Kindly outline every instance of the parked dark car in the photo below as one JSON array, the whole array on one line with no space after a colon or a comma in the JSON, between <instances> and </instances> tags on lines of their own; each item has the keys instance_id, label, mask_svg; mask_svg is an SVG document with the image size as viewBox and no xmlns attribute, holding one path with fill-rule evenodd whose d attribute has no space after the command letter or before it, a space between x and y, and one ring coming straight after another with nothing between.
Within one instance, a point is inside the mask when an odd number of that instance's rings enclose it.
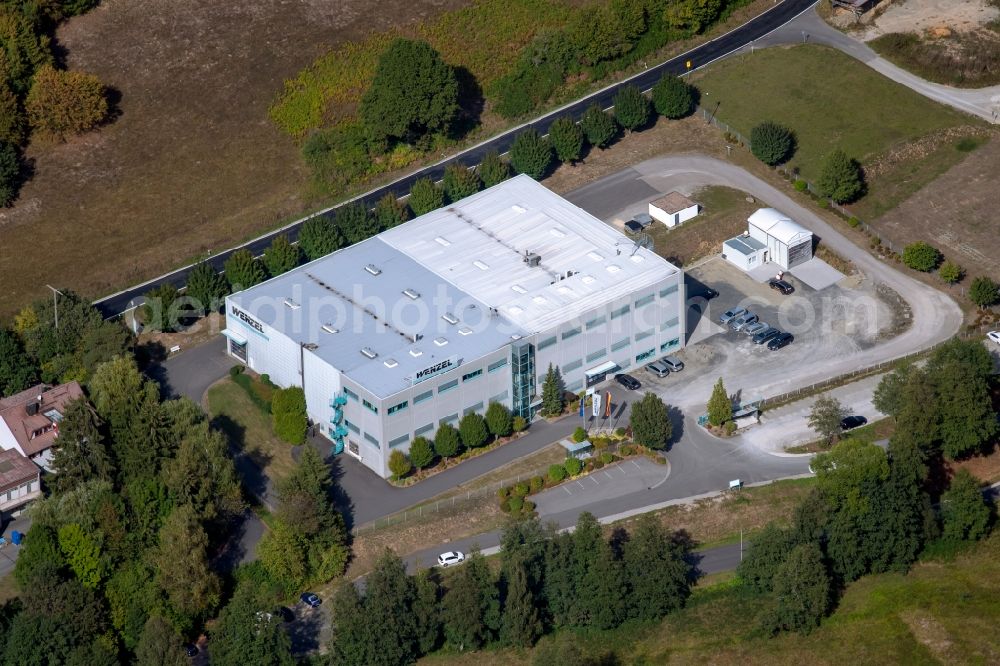
<instances>
[{"instance_id":1,"label":"parked dark car","mask_svg":"<svg viewBox=\"0 0 1000 666\"><path fill-rule=\"evenodd\" d=\"M320 606L322 602L318 596L313 593L305 592L300 595L301 601L309 606L313 608Z\"/></svg>"},{"instance_id":2,"label":"parked dark car","mask_svg":"<svg viewBox=\"0 0 1000 666\"><path fill-rule=\"evenodd\" d=\"M794 288L791 284L784 280L771 279L768 284L771 288L780 292L784 295L788 295L794 292Z\"/></svg>"},{"instance_id":3,"label":"parked dark car","mask_svg":"<svg viewBox=\"0 0 1000 666\"><path fill-rule=\"evenodd\" d=\"M784 332L771 339L767 344L767 348L770 350L775 350L780 349L788 345L794 340L794 336L790 333Z\"/></svg>"},{"instance_id":4,"label":"parked dark car","mask_svg":"<svg viewBox=\"0 0 1000 666\"><path fill-rule=\"evenodd\" d=\"M841 424L840 423L842 430L850 430L867 424L867 418L860 415L852 415L842 419Z\"/></svg>"},{"instance_id":5,"label":"parked dark car","mask_svg":"<svg viewBox=\"0 0 1000 666\"><path fill-rule=\"evenodd\" d=\"M765 330L753 335L752 340L755 344L761 345L766 343L782 333L779 329L770 327Z\"/></svg>"},{"instance_id":6,"label":"parked dark car","mask_svg":"<svg viewBox=\"0 0 1000 666\"><path fill-rule=\"evenodd\" d=\"M707 300L710 300L715 298L719 295L718 291L714 289L709 287L705 287L701 293L699 294Z\"/></svg>"},{"instance_id":7,"label":"parked dark car","mask_svg":"<svg viewBox=\"0 0 1000 666\"><path fill-rule=\"evenodd\" d=\"M199 650L194 644L188 643L183 646L183 647L187 656L192 657L199 655Z\"/></svg>"},{"instance_id":8,"label":"parked dark car","mask_svg":"<svg viewBox=\"0 0 1000 666\"><path fill-rule=\"evenodd\" d=\"M615 374L615 380L621 385L630 390L637 390L641 387L641 383L636 379L630 375L626 374Z\"/></svg>"}]
</instances>

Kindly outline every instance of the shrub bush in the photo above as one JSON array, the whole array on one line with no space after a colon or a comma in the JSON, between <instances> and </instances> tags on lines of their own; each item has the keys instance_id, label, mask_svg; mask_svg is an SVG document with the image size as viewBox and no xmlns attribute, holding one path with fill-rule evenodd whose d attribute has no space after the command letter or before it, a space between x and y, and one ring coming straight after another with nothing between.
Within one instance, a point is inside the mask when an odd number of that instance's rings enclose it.
<instances>
[{"instance_id":1,"label":"shrub bush","mask_svg":"<svg viewBox=\"0 0 1000 666\"><path fill-rule=\"evenodd\" d=\"M808 189L808 185L806 181L801 179L797 179L794 183L794 189L799 192L804 192Z\"/></svg>"},{"instance_id":2,"label":"shrub bush","mask_svg":"<svg viewBox=\"0 0 1000 666\"><path fill-rule=\"evenodd\" d=\"M244 371L244 366L240 365L236 365L231 367L229 371L230 376L234 378L240 374Z\"/></svg>"},{"instance_id":3,"label":"shrub bush","mask_svg":"<svg viewBox=\"0 0 1000 666\"><path fill-rule=\"evenodd\" d=\"M609 464L613 462L615 457L612 453L608 452L604 452L600 454L599 459L605 464Z\"/></svg>"},{"instance_id":4,"label":"shrub bush","mask_svg":"<svg viewBox=\"0 0 1000 666\"><path fill-rule=\"evenodd\" d=\"M574 431L572 435L572 440L577 443L582 442L587 439L587 432L582 426L578 426Z\"/></svg>"},{"instance_id":5,"label":"shrub bush","mask_svg":"<svg viewBox=\"0 0 1000 666\"><path fill-rule=\"evenodd\" d=\"M510 499L506 498L500 501L500 509L505 513L511 513Z\"/></svg>"},{"instance_id":6,"label":"shrub bush","mask_svg":"<svg viewBox=\"0 0 1000 666\"><path fill-rule=\"evenodd\" d=\"M945 261L940 267L938 273L943 281L949 284L954 284L960 281L963 275L963 269L956 263L949 261Z\"/></svg>"},{"instance_id":7,"label":"shrub bush","mask_svg":"<svg viewBox=\"0 0 1000 666\"><path fill-rule=\"evenodd\" d=\"M847 219L848 225L853 228L857 228L860 227L861 223L857 217L852 216Z\"/></svg>"},{"instance_id":8,"label":"shrub bush","mask_svg":"<svg viewBox=\"0 0 1000 666\"><path fill-rule=\"evenodd\" d=\"M51 139L64 140L70 136L90 130L105 119L108 113L108 106L104 87L96 76L74 71L57 70L50 65L44 65L34 73L31 87L25 100L25 108L30 125L41 136Z\"/></svg>"},{"instance_id":9,"label":"shrub bush","mask_svg":"<svg viewBox=\"0 0 1000 666\"><path fill-rule=\"evenodd\" d=\"M626 435L626 431L624 427L618 427L614 432L615 435L620 438L624 437Z\"/></svg>"},{"instance_id":10,"label":"shrub bush","mask_svg":"<svg viewBox=\"0 0 1000 666\"><path fill-rule=\"evenodd\" d=\"M412 471L412 464L407 455L397 449L392 451L388 463L389 469L392 473L395 479L401 479L407 475Z\"/></svg>"},{"instance_id":11,"label":"shrub bush","mask_svg":"<svg viewBox=\"0 0 1000 666\"><path fill-rule=\"evenodd\" d=\"M292 445L302 444L305 440L306 431L308 424L307 420L305 396L301 387L288 387L290 388L277 390L273 396L271 406L273 418L273 428L278 438Z\"/></svg>"},{"instance_id":12,"label":"shrub bush","mask_svg":"<svg viewBox=\"0 0 1000 666\"><path fill-rule=\"evenodd\" d=\"M773 122L767 121L756 126L752 129L750 138L751 144L751 152L759 159L766 164L773 166L783 163L792 156L794 144L794 137L791 130Z\"/></svg>"},{"instance_id":13,"label":"shrub bush","mask_svg":"<svg viewBox=\"0 0 1000 666\"><path fill-rule=\"evenodd\" d=\"M587 464L592 464L593 469L601 469L606 464L599 458L595 459L590 459Z\"/></svg>"},{"instance_id":14,"label":"shrub bush","mask_svg":"<svg viewBox=\"0 0 1000 666\"><path fill-rule=\"evenodd\" d=\"M511 492L511 488L506 486L498 488L497 493L498 499L502 501L506 499L510 496Z\"/></svg>"},{"instance_id":15,"label":"shrub bush","mask_svg":"<svg viewBox=\"0 0 1000 666\"><path fill-rule=\"evenodd\" d=\"M510 513L520 513L523 507L524 503L523 497L517 496L513 496L507 500Z\"/></svg>"},{"instance_id":16,"label":"shrub bush","mask_svg":"<svg viewBox=\"0 0 1000 666\"><path fill-rule=\"evenodd\" d=\"M940 263L942 259L941 253L937 249L925 242L921 241L917 241L906 246L902 255L904 264L910 268L916 270L923 272L929 272L935 269Z\"/></svg>"},{"instance_id":17,"label":"shrub bush","mask_svg":"<svg viewBox=\"0 0 1000 666\"><path fill-rule=\"evenodd\" d=\"M994 281L988 277L977 277L972 281L969 291L969 299L980 308L990 307L1000 301L1000 286Z\"/></svg>"},{"instance_id":18,"label":"shrub bush","mask_svg":"<svg viewBox=\"0 0 1000 666\"><path fill-rule=\"evenodd\" d=\"M469 448L477 448L484 445L488 442L490 435L484 417L477 413L472 412L463 416L459 424L459 432L463 445Z\"/></svg>"},{"instance_id":19,"label":"shrub bush","mask_svg":"<svg viewBox=\"0 0 1000 666\"><path fill-rule=\"evenodd\" d=\"M577 475L582 471L583 463L577 458L571 457L566 459L564 466L568 475L572 477Z\"/></svg>"},{"instance_id":20,"label":"shrub bush","mask_svg":"<svg viewBox=\"0 0 1000 666\"><path fill-rule=\"evenodd\" d=\"M544 486L544 478L541 476L534 476L530 481L530 493L536 493L540 491Z\"/></svg>"},{"instance_id":21,"label":"shrub bush","mask_svg":"<svg viewBox=\"0 0 1000 666\"><path fill-rule=\"evenodd\" d=\"M725 435L730 436L736 431L737 427L735 421L727 421L724 426Z\"/></svg>"},{"instance_id":22,"label":"shrub bush","mask_svg":"<svg viewBox=\"0 0 1000 666\"><path fill-rule=\"evenodd\" d=\"M530 489L528 484L521 482L512 487L512 495L518 497L523 497L529 494Z\"/></svg>"},{"instance_id":23,"label":"shrub bush","mask_svg":"<svg viewBox=\"0 0 1000 666\"><path fill-rule=\"evenodd\" d=\"M520 415L516 415L513 419L512 427L514 432L521 432L528 428L528 423L526 419Z\"/></svg>"},{"instance_id":24,"label":"shrub bush","mask_svg":"<svg viewBox=\"0 0 1000 666\"><path fill-rule=\"evenodd\" d=\"M635 447L631 445L624 445L619 449L620 453L623 457L627 457L631 456L635 454Z\"/></svg>"},{"instance_id":25,"label":"shrub bush","mask_svg":"<svg viewBox=\"0 0 1000 666\"><path fill-rule=\"evenodd\" d=\"M566 469L563 465L557 464L551 464L548 470L548 477L552 483L558 483L562 481L566 478Z\"/></svg>"},{"instance_id":26,"label":"shrub bush","mask_svg":"<svg viewBox=\"0 0 1000 666\"><path fill-rule=\"evenodd\" d=\"M536 509L536 504L530 500L524 499L522 505L521 510L522 514L529 515L533 514Z\"/></svg>"}]
</instances>

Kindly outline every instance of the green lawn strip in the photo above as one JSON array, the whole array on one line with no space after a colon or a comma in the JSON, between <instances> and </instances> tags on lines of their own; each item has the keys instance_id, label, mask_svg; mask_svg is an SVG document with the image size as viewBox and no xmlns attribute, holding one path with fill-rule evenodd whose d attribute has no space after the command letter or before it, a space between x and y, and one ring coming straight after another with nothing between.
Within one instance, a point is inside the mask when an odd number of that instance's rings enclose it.
<instances>
[{"instance_id":1,"label":"green lawn strip","mask_svg":"<svg viewBox=\"0 0 1000 666\"><path fill-rule=\"evenodd\" d=\"M294 465L289 445L277 439L273 432L270 416L255 404L244 390L230 379L225 379L209 389L207 396L209 412L213 420L226 435L234 448L245 452L260 466L268 477L274 479L281 478L289 473Z\"/></svg>"},{"instance_id":2,"label":"green lawn strip","mask_svg":"<svg viewBox=\"0 0 1000 666\"><path fill-rule=\"evenodd\" d=\"M795 131L798 147L788 166L798 167L804 178L816 181L824 155L838 147L861 162L890 148L951 127L980 123L957 111L931 101L911 90L884 77L851 57L829 48L813 45L802 45L789 48L762 49L751 55L746 54L719 62L691 77L702 93L701 107L715 111L717 119L727 123L747 137L755 125L768 119L786 126Z\"/></svg>"}]
</instances>

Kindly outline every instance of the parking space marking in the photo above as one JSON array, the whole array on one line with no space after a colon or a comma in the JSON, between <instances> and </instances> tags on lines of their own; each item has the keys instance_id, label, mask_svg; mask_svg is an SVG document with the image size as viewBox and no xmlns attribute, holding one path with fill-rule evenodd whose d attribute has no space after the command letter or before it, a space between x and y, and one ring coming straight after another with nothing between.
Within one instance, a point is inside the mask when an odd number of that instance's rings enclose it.
<instances>
[{"instance_id":1,"label":"parking space marking","mask_svg":"<svg viewBox=\"0 0 1000 666\"><path fill-rule=\"evenodd\" d=\"M641 467L637 464L635 460L631 460L630 462L636 469L641 471Z\"/></svg>"},{"instance_id":2,"label":"parking space marking","mask_svg":"<svg viewBox=\"0 0 1000 666\"><path fill-rule=\"evenodd\" d=\"M607 479L612 480L612 478L608 471L606 469L603 473L603 477L604 475Z\"/></svg>"},{"instance_id":3,"label":"parking space marking","mask_svg":"<svg viewBox=\"0 0 1000 666\"><path fill-rule=\"evenodd\" d=\"M572 493L567 486L563 486L564 491L569 495L572 495Z\"/></svg>"},{"instance_id":4,"label":"parking space marking","mask_svg":"<svg viewBox=\"0 0 1000 666\"><path fill-rule=\"evenodd\" d=\"M585 489L585 488L580 480L576 480L576 484L580 486L581 489Z\"/></svg>"},{"instance_id":5,"label":"parking space marking","mask_svg":"<svg viewBox=\"0 0 1000 666\"><path fill-rule=\"evenodd\" d=\"M591 480L596 484L594 485L600 485L600 482L592 475L586 477Z\"/></svg>"},{"instance_id":6,"label":"parking space marking","mask_svg":"<svg viewBox=\"0 0 1000 666\"><path fill-rule=\"evenodd\" d=\"M623 466L619 465L614 468L621 473L623 478L627 476L627 472L623 469Z\"/></svg>"}]
</instances>

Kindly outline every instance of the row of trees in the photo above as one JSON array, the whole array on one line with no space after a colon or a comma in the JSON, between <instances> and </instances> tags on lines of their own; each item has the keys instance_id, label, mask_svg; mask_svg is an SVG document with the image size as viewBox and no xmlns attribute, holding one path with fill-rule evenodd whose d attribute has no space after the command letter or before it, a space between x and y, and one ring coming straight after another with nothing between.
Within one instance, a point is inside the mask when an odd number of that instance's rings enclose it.
<instances>
[{"instance_id":1,"label":"row of trees","mask_svg":"<svg viewBox=\"0 0 1000 666\"><path fill-rule=\"evenodd\" d=\"M583 513L572 533L559 534L534 520L512 522L503 530L500 572L496 576L478 552L446 577L434 571L407 576L403 561L387 550L367 579L363 596L351 582L340 585L331 603L338 627L328 647L334 664L366 666L407 664L443 646L462 651L493 645L531 647L544 633L563 628L611 629L628 620L655 620L685 605L693 579L693 568L686 559L692 545L684 533L672 533L651 515L641 518L631 534L619 529L608 541L594 515Z\"/></svg>"},{"instance_id":2,"label":"row of trees","mask_svg":"<svg viewBox=\"0 0 1000 666\"><path fill-rule=\"evenodd\" d=\"M74 380L86 381L99 365L118 355L131 353L135 342L131 333L119 323L106 321L90 303L69 290L62 290L56 303L51 299L43 299L23 308L15 317L11 329L0 328L0 398L26 389L40 381L48 383L62 383ZM58 327L55 319L58 306Z\"/></svg>"},{"instance_id":3,"label":"row of trees","mask_svg":"<svg viewBox=\"0 0 1000 666\"><path fill-rule=\"evenodd\" d=\"M200 407L185 399L160 402L158 386L141 375L130 357L120 356L98 366L86 385L91 404L81 399L68 405L60 425L59 445L53 463L60 473L51 479L49 496L36 502L32 510L33 521L13 571L21 591L20 606L3 625L3 661L9 663L117 664L134 658L143 663L184 664L186 659L181 649L182 638L218 608L222 595L222 579L210 567L209 558L229 537L234 520L245 508L225 438L209 426Z\"/></svg>"},{"instance_id":4,"label":"row of trees","mask_svg":"<svg viewBox=\"0 0 1000 666\"><path fill-rule=\"evenodd\" d=\"M22 178L21 150L30 136L35 139L61 141L70 136L89 130L104 120L108 114L108 105L104 87L95 76L58 69L50 37L63 19L83 13L97 4L97 0L54 0L43 2L7 2L0 6L0 22L3 26L0 51L3 62L3 76L0 82L0 206L9 206L15 198Z\"/></svg>"},{"instance_id":5,"label":"row of trees","mask_svg":"<svg viewBox=\"0 0 1000 666\"><path fill-rule=\"evenodd\" d=\"M457 429L448 423L441 423L432 440L417 435L411 443L407 454L396 448L390 455L388 464L394 478L399 479L405 477L414 469L421 470L431 467L440 460L446 460L460 455L464 450L480 448L496 439L509 436L526 428L527 424L523 417L513 415L507 407L499 403L490 402L484 416L474 412L464 415L460 421Z\"/></svg>"}]
</instances>

